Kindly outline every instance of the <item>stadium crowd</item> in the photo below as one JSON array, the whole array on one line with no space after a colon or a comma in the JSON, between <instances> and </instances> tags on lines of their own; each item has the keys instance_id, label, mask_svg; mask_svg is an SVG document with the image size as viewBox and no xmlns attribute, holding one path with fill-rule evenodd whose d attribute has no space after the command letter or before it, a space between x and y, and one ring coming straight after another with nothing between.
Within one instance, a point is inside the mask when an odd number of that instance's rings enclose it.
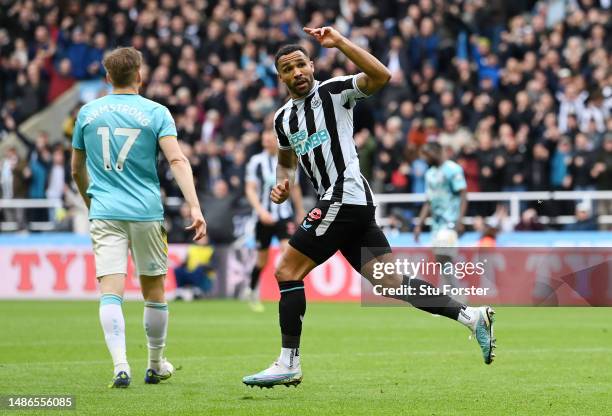
<instances>
[{"instance_id":1,"label":"stadium crowd","mask_svg":"<svg viewBox=\"0 0 612 416\"><path fill-rule=\"evenodd\" d=\"M302 42L312 55L319 80L357 71L338 51L322 49L302 32L302 26L332 25L380 58L392 72L390 84L374 97L360 102L354 110L355 138L363 172L378 192L423 192L426 166L417 149L426 141L439 141L465 171L469 191L578 190L612 190L612 48L610 0L503 1L465 0L338 0L218 0L151 0L145 1L9 0L0 3L0 138L18 130L18 124L50 103L76 82L105 76L101 62L104 52L115 47L131 45L142 51L145 61L143 95L167 106L175 118L183 149L191 162L207 215L212 215L221 233L228 228L227 210L244 208L244 169L249 157L260 150L260 134L271 127L272 114L288 96L277 80L272 56L280 45L289 42ZM35 138L20 137L27 147L27 155L7 147L0 159L2 198L61 198L72 192L66 165L76 107L64 124L65 138L50 138L43 131ZM167 167L162 161L159 178L165 196L180 195ZM479 205L474 214L491 215L496 206ZM612 203L598 203L599 214L612 214ZM183 220L179 210L170 221L179 225ZM216 239L232 238L221 234Z\"/></svg>"}]
</instances>

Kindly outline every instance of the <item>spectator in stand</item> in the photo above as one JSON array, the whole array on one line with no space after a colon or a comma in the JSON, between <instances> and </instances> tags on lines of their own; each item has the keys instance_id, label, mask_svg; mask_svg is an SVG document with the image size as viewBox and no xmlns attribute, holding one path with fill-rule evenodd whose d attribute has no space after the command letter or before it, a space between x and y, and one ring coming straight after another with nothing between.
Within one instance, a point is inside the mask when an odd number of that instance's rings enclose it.
<instances>
[{"instance_id":1,"label":"spectator in stand","mask_svg":"<svg viewBox=\"0 0 612 416\"><path fill-rule=\"evenodd\" d=\"M546 146L541 142L537 142L533 147L530 167L527 171L529 188L532 190L539 190L541 191L550 189L550 177L549 173L550 169L550 161L549 152Z\"/></svg>"},{"instance_id":2,"label":"spectator in stand","mask_svg":"<svg viewBox=\"0 0 612 416\"><path fill-rule=\"evenodd\" d=\"M178 118L177 123L177 128L178 136L185 142L192 146L199 140L202 134L202 115L197 106L191 105L186 108L185 113Z\"/></svg>"},{"instance_id":3,"label":"spectator in stand","mask_svg":"<svg viewBox=\"0 0 612 416\"><path fill-rule=\"evenodd\" d=\"M51 67L49 77L50 75L50 85L46 101L51 102L73 86L76 81L75 80L72 75L72 70L71 61L67 58L65 58L60 60L57 66L57 70L54 65Z\"/></svg>"},{"instance_id":4,"label":"spectator in stand","mask_svg":"<svg viewBox=\"0 0 612 416\"><path fill-rule=\"evenodd\" d=\"M187 254L183 264L174 269L177 286L176 295L178 300L190 301L194 299L200 299L211 291L213 287L213 283L216 278L217 260L214 247L209 244L208 237L206 236L189 245L187 250Z\"/></svg>"},{"instance_id":5,"label":"spectator in stand","mask_svg":"<svg viewBox=\"0 0 612 416\"><path fill-rule=\"evenodd\" d=\"M246 155L241 145L235 140L231 141L226 139L222 165L223 163L223 177L229 185L232 191L241 194L244 192L244 184L246 165Z\"/></svg>"},{"instance_id":6,"label":"spectator in stand","mask_svg":"<svg viewBox=\"0 0 612 416\"><path fill-rule=\"evenodd\" d=\"M419 151L419 156L414 159L411 165L410 170L411 174L410 181L411 189L409 190L413 193L425 193L425 174L428 168L426 161L422 157Z\"/></svg>"},{"instance_id":7,"label":"spectator in stand","mask_svg":"<svg viewBox=\"0 0 612 416\"><path fill-rule=\"evenodd\" d=\"M437 34L436 34L434 22L430 17L423 17L419 26L419 34L411 39L408 49L411 56L411 68L414 70L420 70L426 62L434 68L438 68L438 52L439 38Z\"/></svg>"},{"instance_id":8,"label":"spectator in stand","mask_svg":"<svg viewBox=\"0 0 612 416\"><path fill-rule=\"evenodd\" d=\"M234 228L232 212L234 212L239 194L230 192L228 184L224 180L220 179L214 183L213 190L213 194L202 196L202 206L206 207L208 223L207 232L208 237L213 245L227 245L234 241Z\"/></svg>"},{"instance_id":9,"label":"spectator in stand","mask_svg":"<svg viewBox=\"0 0 612 416\"><path fill-rule=\"evenodd\" d=\"M582 117L580 121L581 125L581 131L586 132L592 131L590 123L593 123L594 129L597 133L603 133L606 131L605 120L610 117L610 108L606 108L603 95L601 91L597 90L589 97L587 106L583 112Z\"/></svg>"},{"instance_id":10,"label":"spectator in stand","mask_svg":"<svg viewBox=\"0 0 612 416\"><path fill-rule=\"evenodd\" d=\"M41 78L41 72L37 62L32 62L27 68L26 73L20 73L17 77L17 93L19 97L18 104L22 111L22 117L27 118L45 107L46 101L46 93L48 86L46 80Z\"/></svg>"},{"instance_id":11,"label":"spectator in stand","mask_svg":"<svg viewBox=\"0 0 612 416\"><path fill-rule=\"evenodd\" d=\"M102 64L104 54L108 47L106 34L99 32L94 35L93 44L89 47L86 59L88 77L95 79L95 78L104 77L106 73Z\"/></svg>"},{"instance_id":12,"label":"spectator in stand","mask_svg":"<svg viewBox=\"0 0 612 416\"><path fill-rule=\"evenodd\" d=\"M60 32L58 42L60 50L65 50L65 57L68 58L71 64L72 72L72 76L77 79L85 79L89 78L88 68L90 48L86 41L82 28L78 27L75 27L70 34L68 29L65 29Z\"/></svg>"},{"instance_id":13,"label":"spectator in stand","mask_svg":"<svg viewBox=\"0 0 612 416\"><path fill-rule=\"evenodd\" d=\"M594 155L592 151L591 144L587 136L582 133L576 134L575 143L575 148L569 169L569 172L572 178L572 186L574 190L583 191L595 189L595 187L591 171L594 164Z\"/></svg>"},{"instance_id":14,"label":"spectator in stand","mask_svg":"<svg viewBox=\"0 0 612 416\"><path fill-rule=\"evenodd\" d=\"M29 172L26 162L20 158L14 147L9 147L5 150L3 158L0 162L0 183L1 197L5 199L11 199L26 198L27 176ZM19 230L24 226L24 215L22 209L15 208L13 209L4 209L4 220L10 222L16 222Z\"/></svg>"},{"instance_id":15,"label":"spectator in stand","mask_svg":"<svg viewBox=\"0 0 612 416\"><path fill-rule=\"evenodd\" d=\"M443 117L444 128L436 140L445 147L451 147L454 156L458 156L461 150L467 146L473 147L475 143L472 133L460 125L460 112L457 110L446 110Z\"/></svg>"},{"instance_id":16,"label":"spectator in stand","mask_svg":"<svg viewBox=\"0 0 612 416\"><path fill-rule=\"evenodd\" d=\"M358 154L360 167L365 178L369 181L373 178L373 168L377 146L376 141L368 129L363 129L355 133L355 143Z\"/></svg>"},{"instance_id":17,"label":"spectator in stand","mask_svg":"<svg viewBox=\"0 0 612 416\"><path fill-rule=\"evenodd\" d=\"M501 158L498 158L498 150L493 147L494 143L491 134L489 130L483 130L478 133L478 148L476 151L476 156L480 170L479 175L479 189L484 192L493 192L499 190L499 169L503 162Z\"/></svg>"},{"instance_id":18,"label":"spectator in stand","mask_svg":"<svg viewBox=\"0 0 612 416\"><path fill-rule=\"evenodd\" d=\"M424 127L422 118L416 117L412 121L410 128L408 132L408 145L418 150L421 146L427 142L427 136Z\"/></svg>"},{"instance_id":19,"label":"spectator in stand","mask_svg":"<svg viewBox=\"0 0 612 416\"><path fill-rule=\"evenodd\" d=\"M409 51L404 45L403 37L395 36L390 39L389 49L386 53L381 62L383 62L387 68L391 71L392 78L403 79L404 75L405 74L409 73L410 67L410 61L408 57Z\"/></svg>"},{"instance_id":20,"label":"spectator in stand","mask_svg":"<svg viewBox=\"0 0 612 416\"><path fill-rule=\"evenodd\" d=\"M604 139L602 147L596 157L596 161L591 171L591 174L596 182L596 186L598 190L608 190L612 189L612 133L608 133ZM598 215L612 215L612 199L598 201L597 204ZM602 225L602 229L610 229L611 227Z\"/></svg>"},{"instance_id":21,"label":"spectator in stand","mask_svg":"<svg viewBox=\"0 0 612 416\"><path fill-rule=\"evenodd\" d=\"M567 133L569 129L573 127L571 124L575 125L576 119L582 118L585 111L585 102L588 96L587 92L579 89L577 82L567 84L565 91L561 91L557 93L556 97L559 102L559 111L558 115L559 123L559 130L563 133ZM573 117L573 122L569 121L569 117Z\"/></svg>"},{"instance_id":22,"label":"spectator in stand","mask_svg":"<svg viewBox=\"0 0 612 416\"><path fill-rule=\"evenodd\" d=\"M506 124L510 126L514 131L518 131L520 120L514 109L513 102L509 99L504 99L499 102L498 108L498 113L496 119L496 124L499 126Z\"/></svg>"},{"instance_id":23,"label":"spectator in stand","mask_svg":"<svg viewBox=\"0 0 612 416\"><path fill-rule=\"evenodd\" d=\"M381 185L384 192L392 192L395 190L394 179L400 179L393 176L400 164L400 160L402 155L401 150L401 143L397 143L397 136L385 132L379 143L378 149L376 153L375 168L375 180Z\"/></svg>"},{"instance_id":24,"label":"spectator in stand","mask_svg":"<svg viewBox=\"0 0 612 416\"><path fill-rule=\"evenodd\" d=\"M49 174L46 191L46 198L57 201L62 201L64 196L64 191L67 183L69 183L69 179L68 172L66 168L64 149L62 144L58 144L53 147L52 156L52 163L49 169ZM56 208L50 208L49 213L49 220L56 221Z\"/></svg>"},{"instance_id":25,"label":"spectator in stand","mask_svg":"<svg viewBox=\"0 0 612 416\"><path fill-rule=\"evenodd\" d=\"M525 174L527 170L527 159L524 148L519 146L518 142L512 131L511 125L505 124L500 127L500 139L503 143L503 147L496 159L496 167L502 171L502 191L509 192L519 192L527 190Z\"/></svg>"},{"instance_id":26,"label":"spectator in stand","mask_svg":"<svg viewBox=\"0 0 612 416\"><path fill-rule=\"evenodd\" d=\"M550 181L554 190L567 190L571 188L572 179L569 172L569 168L572 162L571 145L569 138L563 136L558 142L551 163L551 174Z\"/></svg>"},{"instance_id":27,"label":"spectator in stand","mask_svg":"<svg viewBox=\"0 0 612 416\"><path fill-rule=\"evenodd\" d=\"M590 204L584 203L586 202L582 202L576 205L575 216L575 222L568 224L564 227L564 231L597 231L597 224L596 219L592 217Z\"/></svg>"},{"instance_id":28,"label":"spectator in stand","mask_svg":"<svg viewBox=\"0 0 612 416\"><path fill-rule=\"evenodd\" d=\"M520 222L515 226L515 231L541 231L545 229L543 225L539 221L537 211L533 208L529 208L522 212Z\"/></svg>"},{"instance_id":29,"label":"spectator in stand","mask_svg":"<svg viewBox=\"0 0 612 416\"><path fill-rule=\"evenodd\" d=\"M190 243L191 241L190 233L186 229L191 223L191 219L189 206L187 203L183 203L180 208L179 215L166 218L166 225L169 243Z\"/></svg>"},{"instance_id":30,"label":"spectator in stand","mask_svg":"<svg viewBox=\"0 0 612 416\"><path fill-rule=\"evenodd\" d=\"M514 230L514 225L512 220L509 216L508 208L507 204L500 203L496 205L495 211L490 219L491 226L495 228L500 232L510 232Z\"/></svg>"},{"instance_id":31,"label":"spectator in stand","mask_svg":"<svg viewBox=\"0 0 612 416\"><path fill-rule=\"evenodd\" d=\"M478 158L476 154L476 147L474 142L471 142L464 145L457 157L457 162L463 169L467 185L468 192L480 192L479 180L480 174L480 168Z\"/></svg>"},{"instance_id":32,"label":"spectator in stand","mask_svg":"<svg viewBox=\"0 0 612 416\"><path fill-rule=\"evenodd\" d=\"M14 121L10 120L9 125L21 142L28 150L26 161L28 168L23 175L26 182L28 198L43 199L46 197L46 191L48 178L52 163L52 157L51 148L49 144L49 137L46 131L40 131L35 140L33 145L29 139L17 130ZM46 221L48 218L48 213L46 209L30 209L28 212L28 219L32 221Z\"/></svg>"}]
</instances>

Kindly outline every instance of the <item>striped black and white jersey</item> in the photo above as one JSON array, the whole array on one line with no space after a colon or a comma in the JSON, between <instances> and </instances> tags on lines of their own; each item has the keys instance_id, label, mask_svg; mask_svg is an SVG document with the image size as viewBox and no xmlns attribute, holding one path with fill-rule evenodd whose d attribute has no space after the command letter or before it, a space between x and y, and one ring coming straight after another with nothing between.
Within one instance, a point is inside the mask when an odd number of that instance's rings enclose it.
<instances>
[{"instance_id":1,"label":"striped black and white jersey","mask_svg":"<svg viewBox=\"0 0 612 416\"><path fill-rule=\"evenodd\" d=\"M289 198L281 204L276 204L271 201L270 196L271 189L276 185L276 175L277 157L264 151L251 157L246 167L246 181L256 182L258 190L259 200L263 208L271 213L275 221L293 218L293 209Z\"/></svg>"},{"instance_id":2,"label":"striped black and white jersey","mask_svg":"<svg viewBox=\"0 0 612 416\"><path fill-rule=\"evenodd\" d=\"M280 149L293 149L297 155L300 163L315 189L319 199L347 204L362 205L375 205L371 189L365 178L361 175L359 161L353 136L353 109L357 100L367 97L356 85L356 75L331 78L322 82L316 80L312 89L303 99L291 99L275 113L274 124Z\"/></svg>"}]
</instances>

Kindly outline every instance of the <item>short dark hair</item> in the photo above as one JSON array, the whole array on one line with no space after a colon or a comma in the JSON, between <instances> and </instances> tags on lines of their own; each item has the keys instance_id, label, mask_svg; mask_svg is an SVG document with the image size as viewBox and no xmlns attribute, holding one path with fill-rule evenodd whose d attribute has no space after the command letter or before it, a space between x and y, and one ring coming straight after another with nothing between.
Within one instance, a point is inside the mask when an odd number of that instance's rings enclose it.
<instances>
[{"instance_id":1,"label":"short dark hair","mask_svg":"<svg viewBox=\"0 0 612 416\"><path fill-rule=\"evenodd\" d=\"M282 46L277 52L275 56L275 66L278 70L278 60L283 56L297 51L301 51L306 57L310 58L308 53L306 49L302 46L298 44L289 44Z\"/></svg>"}]
</instances>

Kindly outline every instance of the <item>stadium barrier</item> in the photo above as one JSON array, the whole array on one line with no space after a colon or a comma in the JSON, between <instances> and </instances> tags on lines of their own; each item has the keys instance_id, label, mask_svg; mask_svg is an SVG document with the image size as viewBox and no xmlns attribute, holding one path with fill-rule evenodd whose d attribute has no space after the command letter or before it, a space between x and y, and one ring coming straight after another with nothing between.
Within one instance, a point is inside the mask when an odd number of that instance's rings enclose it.
<instances>
[{"instance_id":1,"label":"stadium barrier","mask_svg":"<svg viewBox=\"0 0 612 416\"><path fill-rule=\"evenodd\" d=\"M551 247L581 247L579 251L563 249L554 252L560 266L554 268L556 274L550 276L555 282L567 274L581 273L579 293L565 288L560 299L563 304L580 305L591 304L612 306L612 255L602 254L602 248L612 246L611 233L590 232L515 232L501 235L497 243L506 247L530 247L529 250L500 251L501 258L497 258L495 272L497 288L512 287L512 293L500 290L489 298L479 298L477 302L490 302L510 304L538 304L542 300L537 297L538 285L543 282L538 262L550 258ZM38 235L0 235L0 299L94 299L98 297L95 275L95 265L89 237L70 234L42 234ZM360 302L363 280L339 253L312 272L306 280L306 290L310 300ZM248 280L255 256L252 248L246 246L238 248L221 248L221 270L215 280L213 297L234 297ZM261 293L264 300L278 300L278 288L273 275L274 266L279 258L278 246L270 248L270 262L262 273ZM410 234L402 234L390 239L392 246L412 254L429 255L429 234L424 234L420 245L415 244ZM171 298L175 291L174 268L183 263L188 245L169 245L169 271L166 288ZM126 285L126 299L140 299L139 283L130 260ZM461 246L475 246L479 236L474 233L466 233L461 240ZM585 293L596 294L597 298L589 298Z\"/></svg>"},{"instance_id":2,"label":"stadium barrier","mask_svg":"<svg viewBox=\"0 0 612 416\"><path fill-rule=\"evenodd\" d=\"M468 192L468 201L497 203L504 202L509 204L509 216L513 225L520 223L521 203L530 202L539 202L570 201L583 202L592 207L597 201L607 201L612 200L612 191L526 191L524 192ZM379 222L384 223L389 214L387 208L389 204L421 203L425 201L425 194L397 193L399 194L377 194L376 198L379 205L376 215ZM541 222L547 224L572 224L575 220L573 215L564 215L563 216L551 217L544 216L538 217ZM598 224L612 224L612 215L603 215L598 217ZM466 216L466 224L472 224L473 218Z\"/></svg>"},{"instance_id":3,"label":"stadium barrier","mask_svg":"<svg viewBox=\"0 0 612 416\"><path fill-rule=\"evenodd\" d=\"M580 201L592 206L598 201L607 201L612 200L612 191L529 191L527 192L473 192L468 194L468 201L493 203L506 202L509 206L509 216L513 225L518 224L520 220L521 204L526 202ZM377 219L380 225L388 224L388 205L393 204L416 204L424 202L425 198L424 194L377 194L376 198L379 206L377 210ZM0 209L25 210L39 208L66 208L60 201L41 199L0 199ZM561 225L574 223L574 215L562 215L555 217L540 216L539 220L544 224L556 224ZM27 224L27 229L33 231L51 231L55 229L54 221L46 222L31 222ZM19 230L19 224L15 221L1 221L0 226L0 231L15 231ZM178 208L183 202L182 198L173 197L166 200L166 206L172 208ZM597 219L598 223L602 225L612 224L612 215L600 215ZM473 223L473 217L467 216L464 220L468 225Z\"/></svg>"}]
</instances>

